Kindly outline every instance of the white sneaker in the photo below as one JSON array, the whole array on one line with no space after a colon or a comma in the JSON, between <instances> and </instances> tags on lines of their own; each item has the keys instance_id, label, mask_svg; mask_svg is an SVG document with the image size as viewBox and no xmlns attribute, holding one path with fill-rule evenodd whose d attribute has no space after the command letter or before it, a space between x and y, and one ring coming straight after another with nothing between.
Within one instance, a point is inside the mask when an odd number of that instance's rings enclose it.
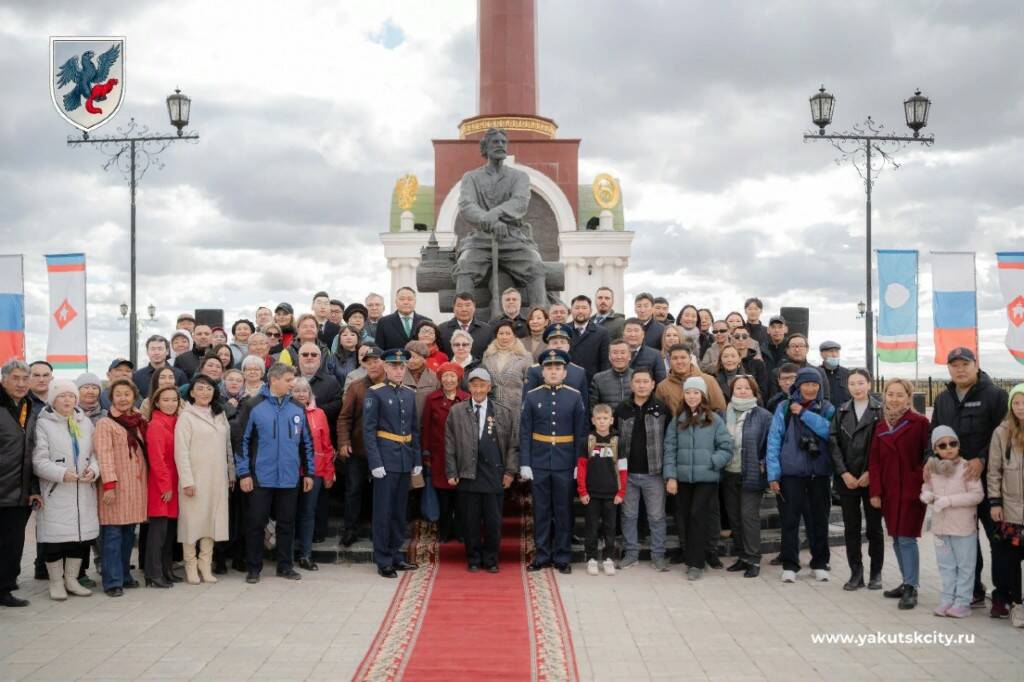
<instances>
[{"instance_id":1,"label":"white sneaker","mask_svg":"<svg viewBox=\"0 0 1024 682\"><path fill-rule=\"evenodd\" d=\"M1017 604L1012 607L1009 616L1011 625L1016 628L1024 628L1024 606Z\"/></svg>"},{"instance_id":2,"label":"white sneaker","mask_svg":"<svg viewBox=\"0 0 1024 682\"><path fill-rule=\"evenodd\" d=\"M828 571L823 569L814 569L814 575L815 579L820 582L825 582L829 581L830 576Z\"/></svg>"},{"instance_id":3,"label":"white sneaker","mask_svg":"<svg viewBox=\"0 0 1024 682\"><path fill-rule=\"evenodd\" d=\"M590 559L587 563L587 571L588 575L596 576L599 575L599 567L598 563L596 559Z\"/></svg>"},{"instance_id":4,"label":"white sneaker","mask_svg":"<svg viewBox=\"0 0 1024 682\"><path fill-rule=\"evenodd\" d=\"M608 576L613 576L615 573L615 565L614 561L610 558L606 558L603 563L604 574Z\"/></svg>"},{"instance_id":5,"label":"white sneaker","mask_svg":"<svg viewBox=\"0 0 1024 682\"><path fill-rule=\"evenodd\" d=\"M795 583L797 579L797 575L795 571L789 570L783 570L781 578L782 582L789 583Z\"/></svg>"}]
</instances>

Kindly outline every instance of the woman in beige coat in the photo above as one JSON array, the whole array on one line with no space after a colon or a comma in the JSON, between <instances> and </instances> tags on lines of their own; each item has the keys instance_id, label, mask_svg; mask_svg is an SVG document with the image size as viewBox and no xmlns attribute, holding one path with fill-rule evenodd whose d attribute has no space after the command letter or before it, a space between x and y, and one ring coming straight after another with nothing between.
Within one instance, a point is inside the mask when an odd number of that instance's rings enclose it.
<instances>
[{"instance_id":1,"label":"woman in beige coat","mask_svg":"<svg viewBox=\"0 0 1024 682\"><path fill-rule=\"evenodd\" d=\"M229 491L234 487L235 475L230 440L230 429L213 380L202 374L193 380L186 397L187 403L179 416L175 430L175 463L178 471L180 492L178 527L178 540L182 543L187 582L198 585L201 576L203 582L218 582L211 568L214 541L229 540ZM199 544L198 560L195 547L197 540Z\"/></svg>"}]
</instances>

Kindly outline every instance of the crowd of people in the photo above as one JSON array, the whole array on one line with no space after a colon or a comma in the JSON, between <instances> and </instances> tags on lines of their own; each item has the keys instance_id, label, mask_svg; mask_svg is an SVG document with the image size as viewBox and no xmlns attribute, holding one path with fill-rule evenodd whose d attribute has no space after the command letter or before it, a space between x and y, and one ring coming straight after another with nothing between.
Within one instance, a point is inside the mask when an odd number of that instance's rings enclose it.
<instances>
[{"instance_id":1,"label":"crowd of people","mask_svg":"<svg viewBox=\"0 0 1024 682\"><path fill-rule=\"evenodd\" d=\"M133 551L147 588L214 582L231 568L259 583L267 549L273 547L277 577L294 580L318 568L311 547L327 539L332 499L343 512L338 542L348 548L369 530L377 572L386 579L417 568L403 552L411 513L434 525L439 542L463 541L468 571L497 572L502 509L511 488L531 500L535 552L526 569L570 572L577 499L583 510L585 570L592 575L638 566L643 535L656 571L683 563L690 581L718 568L757 578L762 566L761 513L766 494L778 505L781 527L780 578L790 584L801 574L800 525L810 548L809 576L830 581L829 520L834 500L842 510L849 575L843 590L881 590L886 532L891 538L902 581L882 593L906 610L917 606L919 543L928 508L942 585L936 616L964 617L977 607L1024 627L1020 568L1024 551L1024 383L1005 393L981 370L971 349L957 348L948 355L949 384L936 400L930 420L914 410L911 383L893 378L876 393L867 370L843 367L838 342L819 343L820 364L810 362L808 338L777 315L762 323L763 303L751 297L740 311L721 315L687 304L674 317L665 298L639 294L629 317L614 309L614 293L606 287L563 303L525 308L516 288L501 293L501 315L481 320L471 294L456 294L452 318L439 324L416 311L416 292L403 286L389 315L379 294L348 305L319 291L305 313L284 302L221 328L182 313L171 335L148 337L144 367L120 357L110 362L105 380L86 372L73 381L55 378L48 362L11 360L2 369L0 424L0 604L14 608L28 602L15 596L28 519L35 511L36 579L48 580L52 600L91 595L90 560L95 562L103 592L114 598L140 585L133 572ZM982 580L984 558L978 535L978 521L989 540L992 594ZM667 514L674 515L680 550L669 556ZM718 547L728 536L735 560L725 569Z\"/></svg>"}]
</instances>

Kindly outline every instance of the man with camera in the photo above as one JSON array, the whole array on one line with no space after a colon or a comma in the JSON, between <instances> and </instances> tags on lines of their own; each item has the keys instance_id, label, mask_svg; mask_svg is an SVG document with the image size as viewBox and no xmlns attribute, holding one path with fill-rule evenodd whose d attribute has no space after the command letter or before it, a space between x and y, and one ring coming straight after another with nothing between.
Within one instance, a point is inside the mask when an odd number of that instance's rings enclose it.
<instances>
[{"instance_id":1,"label":"man with camera","mask_svg":"<svg viewBox=\"0 0 1024 682\"><path fill-rule=\"evenodd\" d=\"M829 556L827 521L831 502L830 484L833 464L828 452L829 425L836 408L821 396L821 375L815 367L804 367L799 370L786 400L781 401L775 410L768 436L766 464L768 481L773 492L782 499L781 510L783 582L795 582L800 567L799 550L799 529L801 510L806 500L809 504L811 521L807 526L808 542L811 552L811 565L816 581L827 581Z\"/></svg>"}]
</instances>

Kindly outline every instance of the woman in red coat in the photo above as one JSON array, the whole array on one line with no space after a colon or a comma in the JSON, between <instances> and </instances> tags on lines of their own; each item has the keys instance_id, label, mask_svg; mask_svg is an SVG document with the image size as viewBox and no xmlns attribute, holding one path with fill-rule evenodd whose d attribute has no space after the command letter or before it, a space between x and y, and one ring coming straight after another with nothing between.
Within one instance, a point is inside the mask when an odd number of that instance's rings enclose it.
<instances>
[{"instance_id":1,"label":"woman in red coat","mask_svg":"<svg viewBox=\"0 0 1024 682\"><path fill-rule=\"evenodd\" d=\"M172 553L177 539L176 520L178 516L178 475L174 455L174 435L181 398L174 384L157 389L151 397L152 412L147 430L147 452L149 467L147 482L147 513L149 526L145 551L144 564L145 583L147 587L168 588L181 579L172 572Z\"/></svg>"},{"instance_id":2,"label":"woman in red coat","mask_svg":"<svg viewBox=\"0 0 1024 682\"><path fill-rule=\"evenodd\" d=\"M430 320L422 320L417 326L413 334L414 338L427 344L429 349L428 354L425 359L427 367L436 374L438 373L438 368L449 361L448 357L444 352L439 349L438 343L440 338L440 334L438 326Z\"/></svg>"},{"instance_id":3,"label":"woman in red coat","mask_svg":"<svg viewBox=\"0 0 1024 682\"><path fill-rule=\"evenodd\" d=\"M887 382L884 394L884 418L877 422L869 457L869 492L871 505L882 510L888 534L894 538L894 550L902 576L902 585L883 593L885 597L899 599L899 609L912 609L917 605L919 558L917 539L921 534L926 508L919 498L923 480L924 462L930 451L930 424L927 418L911 410L912 385L902 378Z\"/></svg>"},{"instance_id":4,"label":"woman in red coat","mask_svg":"<svg viewBox=\"0 0 1024 682\"><path fill-rule=\"evenodd\" d=\"M438 523L438 536L440 542L448 542L456 534L456 490L447 482L445 468L445 424L452 406L457 403L470 398L469 394L459 388L463 375L463 367L450 361L439 365L437 372L442 388L427 395L422 419L421 442L423 461L437 494L440 511Z\"/></svg>"}]
</instances>

